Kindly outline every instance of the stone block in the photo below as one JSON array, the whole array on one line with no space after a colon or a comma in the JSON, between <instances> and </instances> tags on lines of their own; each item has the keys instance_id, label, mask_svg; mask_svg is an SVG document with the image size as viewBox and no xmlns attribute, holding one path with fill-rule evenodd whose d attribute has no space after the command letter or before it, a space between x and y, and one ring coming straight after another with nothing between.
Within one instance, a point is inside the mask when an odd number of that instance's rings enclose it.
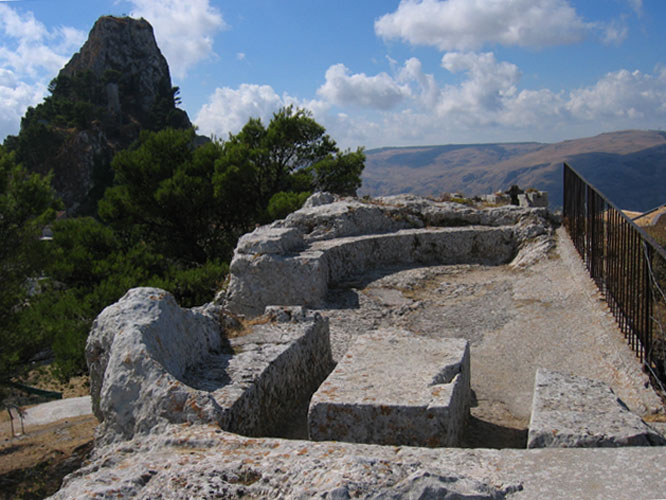
<instances>
[{"instance_id":1,"label":"stone block","mask_svg":"<svg viewBox=\"0 0 666 500\"><path fill-rule=\"evenodd\" d=\"M90 371L93 408L101 423L97 431L98 442L105 443L128 439L138 434L151 433L170 423L214 423L224 429L248 435L266 435L311 394L330 371L332 364L327 319L318 314L307 313L301 308L272 309L264 324L256 324L248 334L229 338L222 329L220 317L224 312L214 306L191 309L180 308L171 294L156 288L137 288L130 291L116 303L106 308L95 321L87 343L86 356Z\"/></svg>"},{"instance_id":2,"label":"stone block","mask_svg":"<svg viewBox=\"0 0 666 500\"><path fill-rule=\"evenodd\" d=\"M548 207L548 197L547 192L541 191L528 191L523 194L518 194L519 205L521 208L540 207Z\"/></svg>"},{"instance_id":3,"label":"stone block","mask_svg":"<svg viewBox=\"0 0 666 500\"><path fill-rule=\"evenodd\" d=\"M435 447L454 446L459 444L469 412L470 402L470 367L468 342L463 339L436 339L421 337L405 331L388 329L371 332L359 338L312 397L308 415L308 428L310 439L318 441L329 440L363 443Z\"/></svg>"},{"instance_id":4,"label":"stone block","mask_svg":"<svg viewBox=\"0 0 666 500\"><path fill-rule=\"evenodd\" d=\"M528 436L528 448L563 447L609 447L666 445L666 439L650 427L638 416L631 412L605 383L578 376L564 374L540 368L536 375L531 417Z\"/></svg>"}]
</instances>

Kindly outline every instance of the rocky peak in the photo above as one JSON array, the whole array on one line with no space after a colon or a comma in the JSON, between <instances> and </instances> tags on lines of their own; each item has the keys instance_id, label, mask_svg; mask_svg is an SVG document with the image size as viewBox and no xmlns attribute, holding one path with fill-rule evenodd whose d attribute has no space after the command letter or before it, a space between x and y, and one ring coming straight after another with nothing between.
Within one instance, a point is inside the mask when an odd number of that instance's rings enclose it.
<instances>
[{"instance_id":1,"label":"rocky peak","mask_svg":"<svg viewBox=\"0 0 666 500\"><path fill-rule=\"evenodd\" d=\"M108 15L98 19L90 32L88 39L79 52L75 54L60 72L59 76L73 77L89 71L106 86L107 105L112 108L117 106L116 100L121 100L128 92L137 97L136 104L142 114L148 113L163 93L171 90L171 80L167 62L156 43L152 27L145 19L119 18ZM119 87L123 87L121 94L119 99Z\"/></svg>"},{"instance_id":2,"label":"rocky peak","mask_svg":"<svg viewBox=\"0 0 666 500\"><path fill-rule=\"evenodd\" d=\"M191 123L185 111L178 108L177 87L172 87L168 64L157 45L151 25L145 19L120 18L105 15L95 23L86 42L58 74L49 87L50 94L42 104L28 110L21 124L21 131L18 137L9 137L6 142L9 150L16 151L18 159L30 170L41 173L53 172L53 185L70 214L87 215L96 212L97 202L114 177L110 165L115 154L133 143L144 129L157 131L167 127L178 128L190 128Z\"/></svg>"}]
</instances>

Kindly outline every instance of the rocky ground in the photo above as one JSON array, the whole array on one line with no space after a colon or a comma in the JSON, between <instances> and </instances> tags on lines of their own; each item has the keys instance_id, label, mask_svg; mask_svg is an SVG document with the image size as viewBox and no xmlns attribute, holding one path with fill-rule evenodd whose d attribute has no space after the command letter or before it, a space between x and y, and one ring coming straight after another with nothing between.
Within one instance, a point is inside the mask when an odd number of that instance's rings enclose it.
<instances>
[{"instance_id":1,"label":"rocky ground","mask_svg":"<svg viewBox=\"0 0 666 500\"><path fill-rule=\"evenodd\" d=\"M66 419L40 426L26 428L26 433L18 437L10 438L9 422L3 421L0 425L2 429L2 440L0 444L0 499L32 499L43 498L52 494L59 489L63 477L80 467L91 451L93 443L93 434L97 421L94 416L88 415L70 419Z\"/></svg>"},{"instance_id":2,"label":"rocky ground","mask_svg":"<svg viewBox=\"0 0 666 500\"><path fill-rule=\"evenodd\" d=\"M663 410L659 399L644 385L647 381L635 356L624 343L613 319L585 271L570 241L559 229L558 244L547 259L525 269L515 269L508 266L486 266L470 265L378 270L354 282L346 283L330 293L328 305L321 311L330 317L331 340L334 359L339 359L355 337L375 328L398 327L429 337L463 337L470 341L472 385L475 397L466 445L472 447L523 448L526 440L536 369L542 367L576 374L608 383L633 411L645 417Z\"/></svg>"},{"instance_id":3,"label":"rocky ground","mask_svg":"<svg viewBox=\"0 0 666 500\"><path fill-rule=\"evenodd\" d=\"M595 286L589 278L569 239L560 229L557 236L557 245L548 258L526 269L515 269L508 265L498 266L463 265L380 269L330 290L326 306L320 311L329 317L333 358L338 361L355 338L377 328L397 327L430 337L462 337L470 341L473 400L470 420L462 445L471 448L525 448L536 370L540 367L571 373L608 383L634 412L653 422L662 420L663 407L658 397L646 385L647 380L637 359L625 343ZM277 436L290 438L307 439L306 423L308 401L304 401L301 410Z\"/></svg>"},{"instance_id":4,"label":"rocky ground","mask_svg":"<svg viewBox=\"0 0 666 500\"><path fill-rule=\"evenodd\" d=\"M525 448L534 377L537 367L544 367L601 380L609 384L631 409L653 423L663 418L654 415L660 408L660 400L645 385L646 379L636 358L626 345L592 283L587 277L569 240L560 233L557 246L549 258L527 269L516 269L509 266L487 266L469 265L382 269L333 289L322 312L330 317L331 341L334 358L339 359L356 337L374 328L399 327L429 337L464 337L471 345L473 403L472 416L463 441L466 448ZM0 491L11 491L9 497L37 498L47 490L39 484L48 476L51 489L63 474L75 468L89 449L94 420L82 418L31 431L28 436L10 442L6 440L0 450L2 465ZM307 404L304 400L303 407L290 426L279 433L279 437L304 439ZM27 484L40 493L23 494ZM279 444L291 452L290 444ZM40 457L48 457L45 465Z\"/></svg>"}]
</instances>

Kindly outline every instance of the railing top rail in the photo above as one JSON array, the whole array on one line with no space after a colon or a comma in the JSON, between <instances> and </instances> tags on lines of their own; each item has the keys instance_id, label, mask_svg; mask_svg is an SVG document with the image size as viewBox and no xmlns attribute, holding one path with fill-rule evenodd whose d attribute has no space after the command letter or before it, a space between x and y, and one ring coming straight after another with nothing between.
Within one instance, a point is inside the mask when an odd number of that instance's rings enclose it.
<instances>
[{"instance_id":1,"label":"railing top rail","mask_svg":"<svg viewBox=\"0 0 666 500\"><path fill-rule=\"evenodd\" d=\"M617 211L624 220L639 233L642 238L666 261L666 251L646 232L640 227L620 209L575 169L565 162L563 165L574 173L584 182L610 207Z\"/></svg>"},{"instance_id":2,"label":"railing top rail","mask_svg":"<svg viewBox=\"0 0 666 500\"><path fill-rule=\"evenodd\" d=\"M666 207L666 203L657 206L645 212L644 212L637 216L632 218L633 221L637 220L643 217L645 217L661 209Z\"/></svg>"}]
</instances>

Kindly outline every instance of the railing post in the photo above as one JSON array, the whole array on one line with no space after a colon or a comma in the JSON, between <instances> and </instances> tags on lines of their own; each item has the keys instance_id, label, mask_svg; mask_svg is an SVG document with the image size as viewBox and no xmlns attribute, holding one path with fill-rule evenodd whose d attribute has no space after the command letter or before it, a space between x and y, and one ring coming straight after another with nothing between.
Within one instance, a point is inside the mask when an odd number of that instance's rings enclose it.
<instances>
[{"instance_id":1,"label":"railing post","mask_svg":"<svg viewBox=\"0 0 666 500\"><path fill-rule=\"evenodd\" d=\"M659 338L655 338L655 324L662 325L666 323L666 304L661 294L655 298L655 290L659 287L666 289L666 285L658 281L664 279L662 269L666 269L666 252L647 234L577 172L565 163L563 170L563 216L565 226L590 275L606 298L609 307L627 341L653 377L666 383L666 337L660 328ZM656 261L659 271L655 274Z\"/></svg>"}]
</instances>

